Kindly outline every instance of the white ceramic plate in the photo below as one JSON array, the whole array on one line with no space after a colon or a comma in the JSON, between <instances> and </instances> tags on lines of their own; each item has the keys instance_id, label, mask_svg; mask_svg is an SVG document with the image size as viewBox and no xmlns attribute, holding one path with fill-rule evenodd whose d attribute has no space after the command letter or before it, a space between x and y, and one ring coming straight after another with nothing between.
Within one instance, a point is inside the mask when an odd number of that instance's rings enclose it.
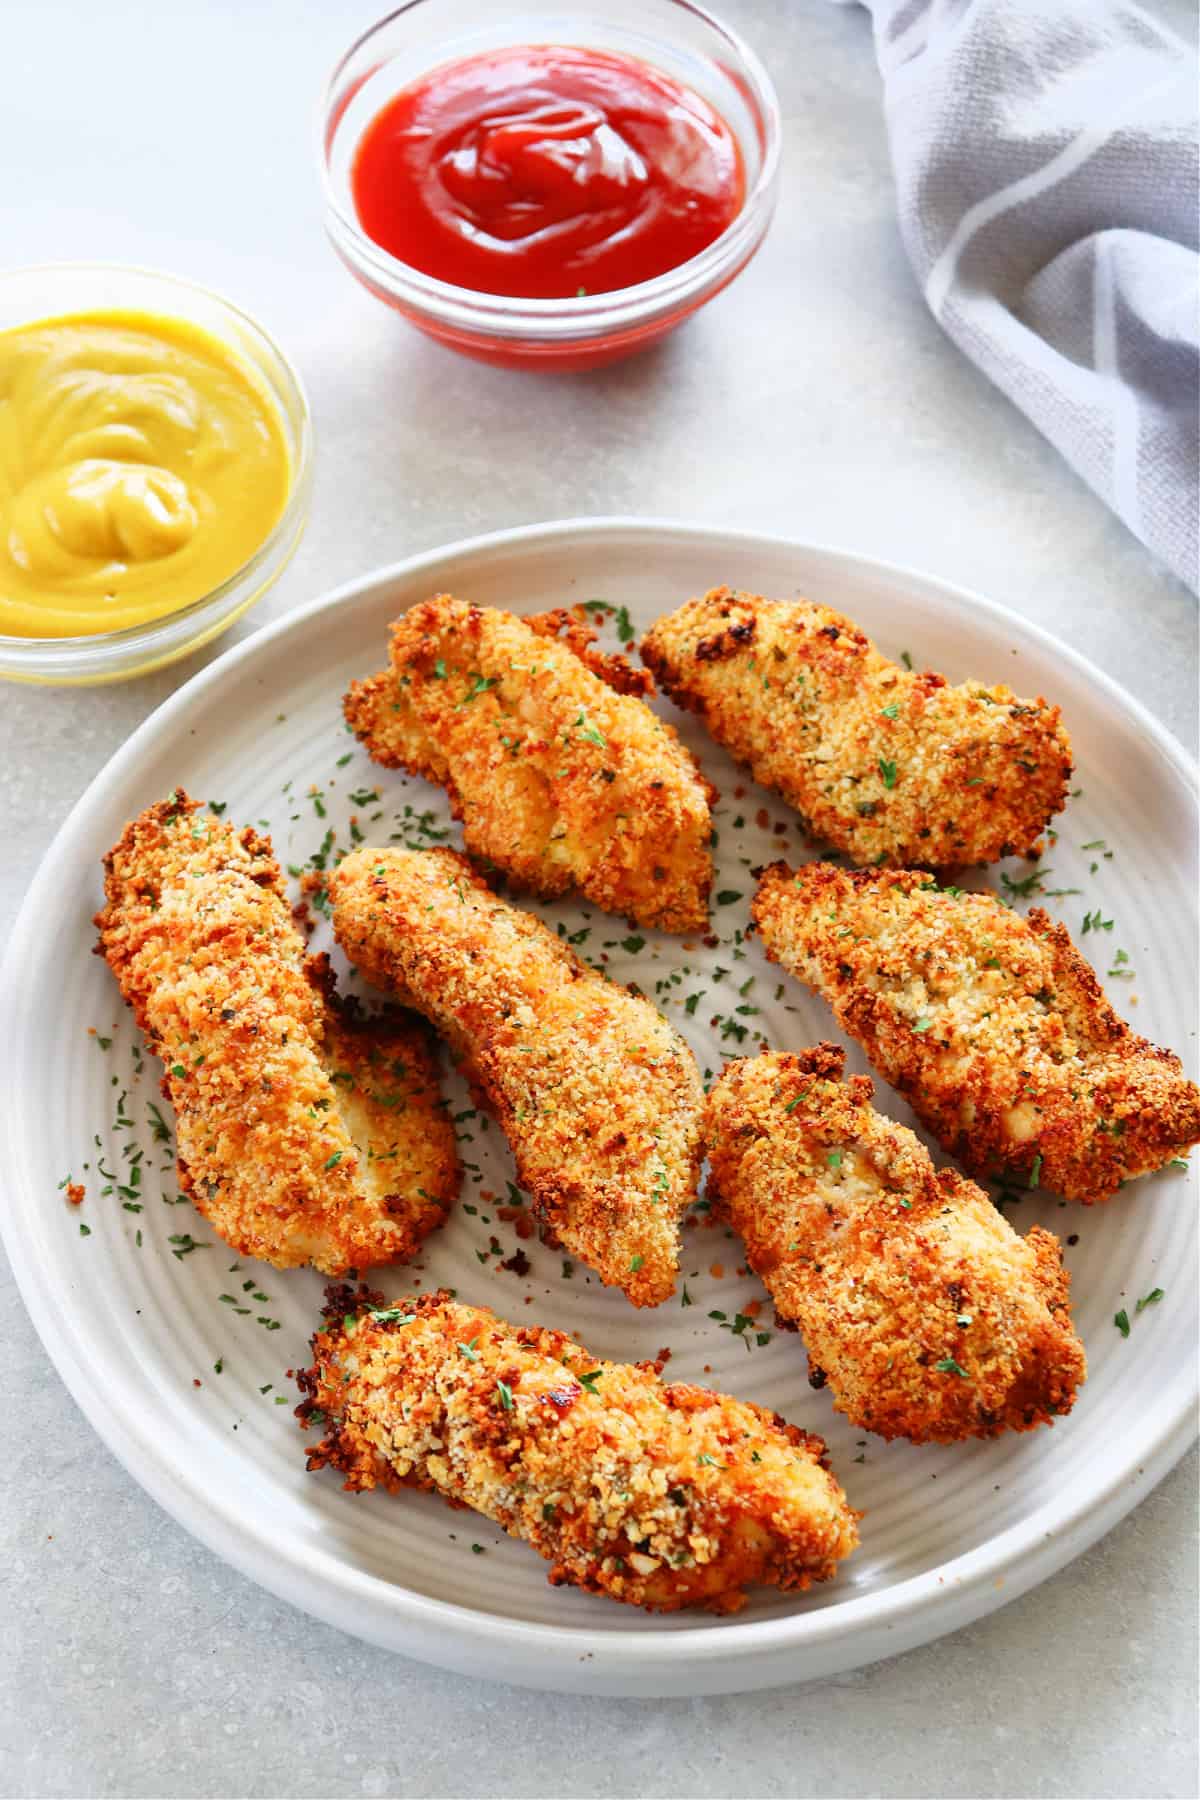
<instances>
[{"instance_id":1,"label":"white ceramic plate","mask_svg":"<svg viewBox=\"0 0 1200 1800\"><path fill-rule=\"evenodd\" d=\"M382 1276L388 1292L444 1283L504 1314L575 1330L598 1355L638 1359L670 1345L673 1371L766 1404L825 1436L852 1503L865 1510L861 1547L836 1581L797 1598L758 1592L739 1616L653 1618L547 1584L542 1561L483 1521L425 1496L345 1495L331 1474L307 1475L286 1369L304 1364L322 1284L316 1275L242 1266L177 1194L169 1153L149 1125L159 1071L141 1052L107 969L91 952L102 855L131 815L178 784L227 806L229 819L269 823L282 862L302 865L332 829L345 847L352 811L373 842L449 826L443 794L372 766L344 730L338 701L349 679L383 665L388 621L402 608L439 590L520 611L596 597L627 607L636 628L719 580L782 596L804 593L845 610L892 654L1059 700L1076 742L1079 792L1060 821L1045 887L1083 890L1044 901L1077 933L1088 910L1114 922L1084 937L1118 1006L1141 1031L1195 1061L1195 797L1185 757L1142 709L1072 652L998 607L916 573L808 545L658 523L572 520L455 545L356 582L240 643L164 703L101 773L64 826L25 902L0 982L10 1073L4 1116L7 1242L29 1310L67 1384L100 1434L155 1497L214 1550L283 1597L361 1637L463 1671L559 1689L640 1695L732 1691L832 1672L908 1648L978 1617L1056 1570L1130 1509L1184 1451L1194 1427L1196 1196L1188 1174L1148 1177L1099 1211L1027 1194L1011 1214L1019 1230L1038 1220L1071 1237L1067 1258L1092 1373L1074 1413L1050 1431L940 1450L865 1439L809 1387L798 1339L770 1329L770 1306L742 1333L728 1328L762 1292L740 1269L739 1244L702 1222L684 1234L686 1296L646 1314L536 1243L522 1245L481 1190L504 1199L512 1164L497 1131L463 1120L468 1186L450 1224L430 1241L420 1268ZM539 909L572 931L591 925L583 951L655 994L709 1069L762 1037L781 1049L836 1035L826 1007L738 941L753 886L748 867L801 849L793 818L684 721L683 730L721 791L718 888L741 896L714 908L715 951L650 934L640 952L623 922L567 904ZM88 1187L79 1213L59 1190L68 1174ZM533 1266L523 1277L498 1265L523 1246ZM102 1197L104 1164L129 1192ZM1119 1308L1133 1321L1128 1340L1113 1325ZM1161 1287L1163 1298L1137 1313L1136 1300ZM909 1117L885 1086L881 1104Z\"/></svg>"}]
</instances>

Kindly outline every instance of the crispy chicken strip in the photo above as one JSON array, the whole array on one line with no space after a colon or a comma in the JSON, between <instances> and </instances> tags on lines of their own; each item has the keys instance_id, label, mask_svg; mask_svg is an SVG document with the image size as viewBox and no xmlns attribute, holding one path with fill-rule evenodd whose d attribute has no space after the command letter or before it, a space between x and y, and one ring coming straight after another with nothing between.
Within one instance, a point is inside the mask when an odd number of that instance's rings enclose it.
<instances>
[{"instance_id":1,"label":"crispy chicken strip","mask_svg":"<svg viewBox=\"0 0 1200 1800\"><path fill-rule=\"evenodd\" d=\"M517 1327L439 1291L381 1306L382 1296L331 1288L326 1327L313 1337L314 1367L302 1376L301 1418L323 1413L328 1435L309 1455L308 1468L337 1467L350 1490L409 1487L431 1489L488 1517L552 1563L549 1579L662 1612L699 1604L724 1613L739 1609L749 1584L799 1590L831 1576L857 1543L856 1516L827 1466L824 1443L762 1409L689 1384L662 1382L658 1364L603 1363L564 1333L529 1325Z\"/></svg>"},{"instance_id":2,"label":"crispy chicken strip","mask_svg":"<svg viewBox=\"0 0 1200 1800\"><path fill-rule=\"evenodd\" d=\"M452 1128L440 1098L432 1048L425 1022L395 1009L371 1024L334 1005L326 958L310 958L291 911L269 838L212 817L181 791L133 819L105 861L107 904L96 918L103 954L152 1049L167 1066L161 1087L176 1111L179 1179L199 1211L236 1251L284 1267L310 1263L330 1274L411 1258L428 1232L441 1223L461 1180Z\"/></svg>"},{"instance_id":3,"label":"crispy chicken strip","mask_svg":"<svg viewBox=\"0 0 1200 1800\"><path fill-rule=\"evenodd\" d=\"M812 835L859 863L947 867L1034 851L1045 823L1065 805L1072 765L1070 742L1057 709L1042 699L1020 701L1008 687L971 681L951 687L940 674L909 671L887 660L852 622L828 608L805 601L784 602L721 587L658 621L642 643L641 654L673 701L701 715L714 738L801 813Z\"/></svg>"},{"instance_id":4,"label":"crispy chicken strip","mask_svg":"<svg viewBox=\"0 0 1200 1800\"><path fill-rule=\"evenodd\" d=\"M446 788L469 851L489 860L527 890L549 898L576 888L601 908L668 931L690 931L705 925L711 879L711 790L675 733L638 698L616 690L582 661L579 631L559 642L563 613L528 620L442 595L409 609L392 627L390 668L351 687L344 700L345 718L376 761L420 775Z\"/></svg>"},{"instance_id":5,"label":"crispy chicken strip","mask_svg":"<svg viewBox=\"0 0 1200 1800\"><path fill-rule=\"evenodd\" d=\"M796 1054L767 1054L729 1064L708 1097L705 1134L711 1169L708 1192L744 1240L748 1262L769 1289L781 1322L799 1328L809 1351L810 1382L830 1388L835 1406L857 1425L888 1438L946 1442L1032 1428L1070 1410L1087 1364L1072 1324L1059 1240L1036 1225L1022 1241L982 1190L953 1171L938 1172L917 1136L872 1108L873 1082L865 1075L843 1081L844 1051L825 1043Z\"/></svg>"},{"instance_id":6,"label":"crispy chicken strip","mask_svg":"<svg viewBox=\"0 0 1200 1800\"><path fill-rule=\"evenodd\" d=\"M367 976L421 1010L449 1040L504 1129L540 1220L552 1238L594 1268L606 1284L621 1286L634 1305L656 1305L672 1294L677 1269L679 1217L697 1193L703 1093L695 1061L685 1043L644 998L596 974L538 919L496 897L462 854L442 849L425 852L362 849L345 858L330 880L335 933L346 954Z\"/></svg>"},{"instance_id":7,"label":"crispy chicken strip","mask_svg":"<svg viewBox=\"0 0 1200 1800\"><path fill-rule=\"evenodd\" d=\"M1200 1091L1184 1077L1178 1057L1134 1034L1113 1009L1065 929L1035 907L1024 920L993 896L940 888L926 875L911 871L846 871L821 862L794 872L777 862L761 878L752 913L768 955L820 992L884 1078L902 1093L942 1145L975 1175L1049 1189L1085 1203L1106 1199L1127 1179L1158 1168L1200 1138Z\"/></svg>"}]
</instances>

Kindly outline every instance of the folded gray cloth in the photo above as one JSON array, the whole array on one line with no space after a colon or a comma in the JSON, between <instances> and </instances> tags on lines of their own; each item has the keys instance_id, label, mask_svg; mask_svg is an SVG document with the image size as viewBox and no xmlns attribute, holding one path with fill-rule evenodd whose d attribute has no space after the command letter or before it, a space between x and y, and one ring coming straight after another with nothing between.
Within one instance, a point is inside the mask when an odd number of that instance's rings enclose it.
<instances>
[{"instance_id":1,"label":"folded gray cloth","mask_svg":"<svg viewBox=\"0 0 1200 1800\"><path fill-rule=\"evenodd\" d=\"M1195 49L1130 0L863 0L872 14L905 244L933 314L963 351L1018 405L1134 533L1194 589L1198 582L1197 524L1200 513L1200 401L1198 72Z\"/></svg>"}]
</instances>

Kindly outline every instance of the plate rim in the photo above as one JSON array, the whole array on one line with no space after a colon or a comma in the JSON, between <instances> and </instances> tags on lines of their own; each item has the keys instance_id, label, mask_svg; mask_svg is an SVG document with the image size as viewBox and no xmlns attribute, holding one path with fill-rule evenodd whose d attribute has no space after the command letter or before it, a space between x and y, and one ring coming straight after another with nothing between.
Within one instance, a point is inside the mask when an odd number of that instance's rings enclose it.
<instances>
[{"instance_id":1,"label":"plate rim","mask_svg":"<svg viewBox=\"0 0 1200 1800\"><path fill-rule=\"evenodd\" d=\"M76 1337L75 1321L61 1319L39 1292L35 1259L15 1211L6 1209L0 1227L19 1291L53 1365L89 1422L133 1478L174 1518L222 1559L287 1602L363 1639L460 1672L562 1691L611 1694L726 1693L830 1674L923 1644L989 1613L1058 1571L1118 1522L1183 1456L1195 1436L1200 1369L1181 1370L1143 1423L1154 1425L1139 1458L1125 1453L1103 1484L1066 1500L1056 1495L1009 1529L932 1570L827 1609L777 1618L654 1632L586 1629L515 1619L414 1592L314 1550L303 1567L264 1532L245 1523L233 1499L208 1491L159 1451L151 1431L112 1411ZM0 1009L12 1017L25 954L64 850L106 788L123 780L146 742L237 666L348 601L448 562L520 548L535 551L568 537L671 539L832 559L865 573L901 581L976 612L1064 662L1132 720L1195 796L1199 773L1189 754L1137 699L1072 646L998 601L915 567L820 541L775 533L635 515L583 515L505 528L425 549L355 577L296 606L229 647L164 699L97 772L53 836L20 905L0 969ZM3 1131L16 1184L23 1168L13 1108L5 1111ZM503 1648L511 1660L498 1671L495 1653Z\"/></svg>"}]
</instances>

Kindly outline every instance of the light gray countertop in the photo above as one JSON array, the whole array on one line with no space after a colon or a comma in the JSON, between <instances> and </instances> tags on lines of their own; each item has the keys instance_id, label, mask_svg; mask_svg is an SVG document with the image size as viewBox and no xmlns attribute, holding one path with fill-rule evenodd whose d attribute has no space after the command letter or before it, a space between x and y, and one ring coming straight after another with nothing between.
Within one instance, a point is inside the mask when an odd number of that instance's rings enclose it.
<instances>
[{"instance_id":1,"label":"light gray countertop","mask_svg":"<svg viewBox=\"0 0 1200 1800\"><path fill-rule=\"evenodd\" d=\"M368 568L470 532L573 513L651 513L807 536L916 565L990 594L1065 637L1129 687L1191 750L1196 732L1196 602L1127 535L1026 423L945 341L921 305L898 242L867 15L808 0L721 0L773 70L788 121L783 202L765 251L735 286L658 352L598 375L559 379L484 369L427 344L358 290L322 242L312 155L312 102L331 58L370 18L363 8L312 0L90 6L42 0L7 15L0 134L0 223L8 263L94 257L157 264L222 287L277 330L300 364L314 404L318 465L312 526L294 566L241 632ZM1058 1577L972 1628L900 1659L818 1684L726 1700L589 1702L464 1681L366 1647L277 1603L191 1541L126 1475L80 1417L35 1337L10 1278L0 1272L4 1406L11 1444L1 1473L0 1794L36 1796L583 1795L1193 1796L1196 1792L1196 1455L1118 1528ZM0 906L10 919L53 831L97 770L149 710L197 666L200 659L131 685L82 692L0 689L0 817L9 852L0 871Z\"/></svg>"}]
</instances>

